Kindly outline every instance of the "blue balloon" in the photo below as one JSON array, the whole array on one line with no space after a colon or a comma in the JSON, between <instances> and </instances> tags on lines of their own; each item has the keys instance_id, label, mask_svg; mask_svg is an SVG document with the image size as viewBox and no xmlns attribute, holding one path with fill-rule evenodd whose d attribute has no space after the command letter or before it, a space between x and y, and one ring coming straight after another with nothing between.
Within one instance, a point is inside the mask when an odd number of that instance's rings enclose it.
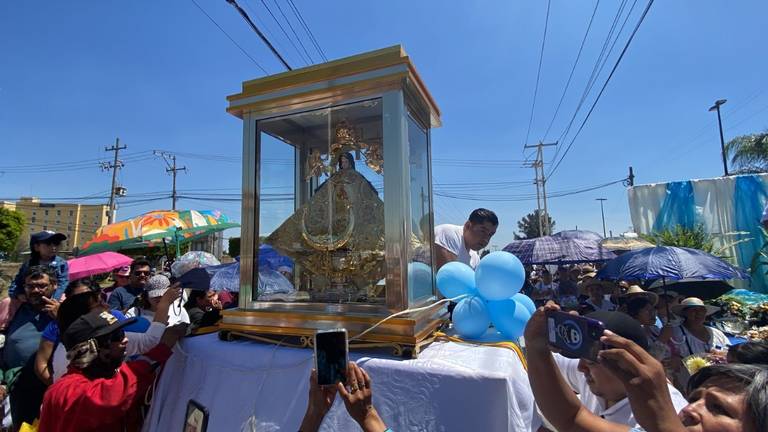
<instances>
[{"instance_id":1,"label":"blue balloon","mask_svg":"<svg viewBox=\"0 0 768 432\"><path fill-rule=\"evenodd\" d=\"M491 322L485 301L481 297L473 296L461 300L456 306L453 312L452 319L454 327L460 336L468 338L476 338L485 334L489 327Z\"/></svg>"},{"instance_id":2,"label":"blue balloon","mask_svg":"<svg viewBox=\"0 0 768 432\"><path fill-rule=\"evenodd\" d=\"M526 295L521 293L517 293L511 298L521 304L529 311L531 315L535 312L536 308L535 304L531 298Z\"/></svg>"},{"instance_id":3,"label":"blue balloon","mask_svg":"<svg viewBox=\"0 0 768 432\"><path fill-rule=\"evenodd\" d=\"M525 327L532 314L528 310L525 306L510 298L504 300L488 302L487 307L491 320L495 328L507 338L511 340L516 340L523 335Z\"/></svg>"},{"instance_id":4,"label":"blue balloon","mask_svg":"<svg viewBox=\"0 0 768 432\"><path fill-rule=\"evenodd\" d=\"M442 266L437 273L436 280L437 286L442 295L447 298L454 298L461 295L467 294L472 295L476 295L475 280L475 274L471 267L463 263L457 261L453 261Z\"/></svg>"},{"instance_id":5,"label":"blue balloon","mask_svg":"<svg viewBox=\"0 0 768 432\"><path fill-rule=\"evenodd\" d=\"M525 279L525 271L522 264L519 259L510 253L502 251L498 251L489 254L481 260L477 268L475 276L476 284L478 292L485 300L492 301L508 299L521 290Z\"/></svg>"},{"instance_id":6,"label":"blue balloon","mask_svg":"<svg viewBox=\"0 0 768 432\"><path fill-rule=\"evenodd\" d=\"M432 269L429 265L419 262L412 262L408 264L408 272L409 298L412 301L425 297L434 295L433 290L433 283L434 279Z\"/></svg>"}]
</instances>

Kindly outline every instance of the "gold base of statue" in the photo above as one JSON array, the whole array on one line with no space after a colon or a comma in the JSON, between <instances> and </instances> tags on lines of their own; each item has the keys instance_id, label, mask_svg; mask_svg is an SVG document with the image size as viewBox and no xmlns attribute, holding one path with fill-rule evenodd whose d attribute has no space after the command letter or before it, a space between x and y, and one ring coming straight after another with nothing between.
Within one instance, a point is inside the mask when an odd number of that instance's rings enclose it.
<instances>
[{"instance_id":1,"label":"gold base of statue","mask_svg":"<svg viewBox=\"0 0 768 432\"><path fill-rule=\"evenodd\" d=\"M313 337L317 330L340 328L347 329L350 339L379 322L386 316L346 315L327 313L314 313L264 311L232 309L223 312L224 317L219 326L219 335L222 340L232 340L236 338L243 338L263 342L303 348L312 348L314 341ZM416 358L423 347L434 341L436 331L447 321L447 311L443 304L413 316L404 316L393 318L384 322L358 340L351 340L348 345L352 349L391 348L394 355L409 358Z\"/></svg>"}]
</instances>

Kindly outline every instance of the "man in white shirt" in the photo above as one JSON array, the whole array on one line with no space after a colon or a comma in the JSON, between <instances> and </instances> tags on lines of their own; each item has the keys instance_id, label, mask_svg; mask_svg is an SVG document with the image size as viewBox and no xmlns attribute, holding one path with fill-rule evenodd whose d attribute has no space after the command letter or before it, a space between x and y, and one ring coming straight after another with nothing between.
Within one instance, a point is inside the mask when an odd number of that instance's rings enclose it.
<instances>
[{"instance_id":1,"label":"man in white shirt","mask_svg":"<svg viewBox=\"0 0 768 432\"><path fill-rule=\"evenodd\" d=\"M458 261L465 263L474 269L479 263L480 259L478 252L487 246L498 227L498 219L494 211L480 208L473 211L463 226L448 224L439 225L435 227L435 244L436 268L438 269L447 262Z\"/></svg>"},{"instance_id":2,"label":"man in white shirt","mask_svg":"<svg viewBox=\"0 0 768 432\"><path fill-rule=\"evenodd\" d=\"M540 308L529 321L525 334L528 353L529 377L534 395L543 415L557 430L578 430L625 431L638 425L636 421L623 383L604 366L599 363L585 359L572 359L551 353L547 341L547 318ZM632 341L644 349L648 349L648 340L640 324L624 313L609 311L598 311L587 316L602 321L607 330ZM676 412L682 410L688 403L678 390L667 381L667 387ZM577 394L578 402L571 400L573 393ZM560 308L549 306L544 307L555 310Z\"/></svg>"}]
</instances>

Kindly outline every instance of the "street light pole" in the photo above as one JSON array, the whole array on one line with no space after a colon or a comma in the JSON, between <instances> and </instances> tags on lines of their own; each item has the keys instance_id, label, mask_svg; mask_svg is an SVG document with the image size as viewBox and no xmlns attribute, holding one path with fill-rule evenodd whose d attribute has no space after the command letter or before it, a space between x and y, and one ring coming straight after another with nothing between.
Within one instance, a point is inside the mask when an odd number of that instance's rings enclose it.
<instances>
[{"instance_id":1,"label":"street light pole","mask_svg":"<svg viewBox=\"0 0 768 432\"><path fill-rule=\"evenodd\" d=\"M721 119L720 106L728 101L725 99L720 99L715 102L713 106L709 108L709 112L716 111L717 113L718 121L720 138L721 146L721 152L724 171L724 176L728 176L729 174L726 155L722 123Z\"/></svg>"},{"instance_id":2,"label":"street light pole","mask_svg":"<svg viewBox=\"0 0 768 432\"><path fill-rule=\"evenodd\" d=\"M606 236L606 230L604 213L604 209L603 202L607 200L606 198L596 198L600 203L602 221L603 235L604 239Z\"/></svg>"}]
</instances>

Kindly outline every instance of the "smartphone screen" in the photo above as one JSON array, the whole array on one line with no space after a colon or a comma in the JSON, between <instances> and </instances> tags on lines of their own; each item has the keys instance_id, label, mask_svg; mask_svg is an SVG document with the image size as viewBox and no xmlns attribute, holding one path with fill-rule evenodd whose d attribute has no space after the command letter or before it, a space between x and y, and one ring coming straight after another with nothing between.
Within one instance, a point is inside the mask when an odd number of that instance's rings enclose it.
<instances>
[{"instance_id":1,"label":"smartphone screen","mask_svg":"<svg viewBox=\"0 0 768 432\"><path fill-rule=\"evenodd\" d=\"M547 313L547 334L549 345L560 351L563 356L571 358L582 358L593 361L597 361L597 355L602 347L600 339L605 329L603 323L597 320L564 312L552 311Z\"/></svg>"},{"instance_id":2,"label":"smartphone screen","mask_svg":"<svg viewBox=\"0 0 768 432\"><path fill-rule=\"evenodd\" d=\"M347 340L347 332L343 329L338 330L324 331L317 332L315 336L315 349L316 367L318 378L318 384L322 386L327 385L333 385L339 382L345 383L346 377L348 357Z\"/></svg>"}]
</instances>

